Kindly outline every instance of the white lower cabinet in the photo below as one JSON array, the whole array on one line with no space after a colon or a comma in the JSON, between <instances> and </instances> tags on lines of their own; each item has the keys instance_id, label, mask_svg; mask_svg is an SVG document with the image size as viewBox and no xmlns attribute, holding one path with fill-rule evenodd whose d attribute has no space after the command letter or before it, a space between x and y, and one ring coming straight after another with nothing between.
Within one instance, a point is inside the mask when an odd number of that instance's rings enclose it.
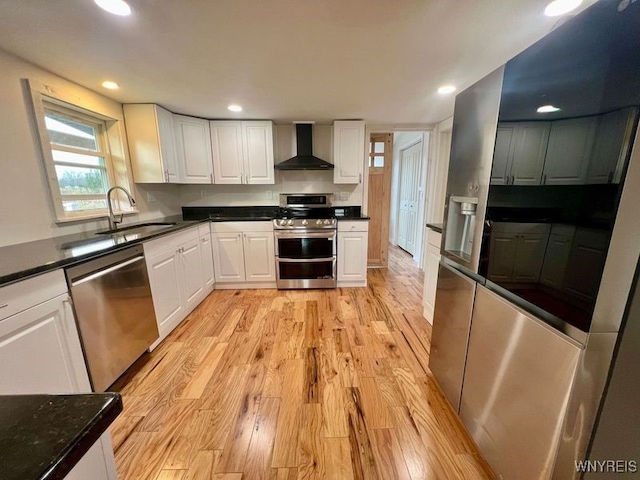
<instances>
[{"instance_id":1,"label":"white lower cabinet","mask_svg":"<svg viewBox=\"0 0 640 480\"><path fill-rule=\"evenodd\" d=\"M213 254L211 240L211 235L209 232L209 226L206 224L206 233L202 234L200 230L201 253L202 257L202 271L204 286L206 288L214 286L214 271Z\"/></svg>"},{"instance_id":2,"label":"white lower cabinet","mask_svg":"<svg viewBox=\"0 0 640 480\"><path fill-rule=\"evenodd\" d=\"M353 287L366 286L367 282L367 258L368 236L368 221L338 221L337 243L337 275L338 287Z\"/></svg>"},{"instance_id":3,"label":"white lower cabinet","mask_svg":"<svg viewBox=\"0 0 640 480\"><path fill-rule=\"evenodd\" d=\"M435 302L439 263L441 258L440 253L441 233L432 230L428 230L427 235L427 248L425 266L425 271L423 295L423 315L431 324L433 321Z\"/></svg>"},{"instance_id":4,"label":"white lower cabinet","mask_svg":"<svg viewBox=\"0 0 640 480\"><path fill-rule=\"evenodd\" d=\"M0 305L4 306L0 313L0 394L49 394L90 393L91 389L64 275L61 269L0 288ZM109 434L107 431L94 445L67 476L66 480L115 480L117 476Z\"/></svg>"},{"instance_id":5,"label":"white lower cabinet","mask_svg":"<svg viewBox=\"0 0 640 480\"><path fill-rule=\"evenodd\" d=\"M211 224L211 232L216 288L275 288L276 284L275 259L275 245L272 226L271 222L215 222Z\"/></svg>"},{"instance_id":6,"label":"white lower cabinet","mask_svg":"<svg viewBox=\"0 0 640 480\"><path fill-rule=\"evenodd\" d=\"M213 290L213 281L205 282L205 271L213 267L205 265L211 258L211 254L204 253L198 225L194 227L152 240L143 244L158 327L159 333L159 338L150 348L154 348Z\"/></svg>"}]
</instances>

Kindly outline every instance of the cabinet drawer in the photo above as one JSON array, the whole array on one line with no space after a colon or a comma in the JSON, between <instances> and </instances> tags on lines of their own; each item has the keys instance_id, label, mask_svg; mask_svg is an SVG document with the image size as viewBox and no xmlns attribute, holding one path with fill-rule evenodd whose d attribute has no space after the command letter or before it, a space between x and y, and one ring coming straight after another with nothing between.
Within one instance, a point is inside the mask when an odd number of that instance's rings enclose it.
<instances>
[{"instance_id":1,"label":"cabinet drawer","mask_svg":"<svg viewBox=\"0 0 640 480\"><path fill-rule=\"evenodd\" d=\"M438 251L440 250L442 234L438 232L429 229L427 233L427 240L428 244L437 247Z\"/></svg>"},{"instance_id":2,"label":"cabinet drawer","mask_svg":"<svg viewBox=\"0 0 640 480\"><path fill-rule=\"evenodd\" d=\"M492 228L492 232L501 233L534 234L536 233L541 234L545 234L549 232L552 224L544 223L535 223L513 222L494 222Z\"/></svg>"},{"instance_id":3,"label":"cabinet drawer","mask_svg":"<svg viewBox=\"0 0 640 480\"><path fill-rule=\"evenodd\" d=\"M205 235L210 234L210 224L209 222L205 222L198 225L198 236L201 237Z\"/></svg>"},{"instance_id":4,"label":"cabinet drawer","mask_svg":"<svg viewBox=\"0 0 640 480\"><path fill-rule=\"evenodd\" d=\"M198 238L199 226L194 226L187 229L183 230L158 238L143 243L144 252L146 257L150 257L158 254L170 249L176 248L186 242Z\"/></svg>"},{"instance_id":5,"label":"cabinet drawer","mask_svg":"<svg viewBox=\"0 0 640 480\"><path fill-rule=\"evenodd\" d=\"M67 286L62 268L48 273L47 273L0 288L0 320L1 320L62 294L67 293Z\"/></svg>"},{"instance_id":6,"label":"cabinet drawer","mask_svg":"<svg viewBox=\"0 0 640 480\"><path fill-rule=\"evenodd\" d=\"M338 221L338 232L368 232L368 221Z\"/></svg>"},{"instance_id":7,"label":"cabinet drawer","mask_svg":"<svg viewBox=\"0 0 640 480\"><path fill-rule=\"evenodd\" d=\"M236 222L211 222L211 233L232 233L255 232L273 232L273 225L271 221L240 221Z\"/></svg>"}]
</instances>

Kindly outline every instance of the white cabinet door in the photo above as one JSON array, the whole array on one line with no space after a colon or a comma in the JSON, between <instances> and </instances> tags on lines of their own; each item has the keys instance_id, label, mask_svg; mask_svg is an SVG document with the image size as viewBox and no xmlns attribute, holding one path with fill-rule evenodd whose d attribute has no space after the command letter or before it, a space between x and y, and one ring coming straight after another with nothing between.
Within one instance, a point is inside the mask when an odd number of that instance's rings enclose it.
<instances>
[{"instance_id":1,"label":"white cabinet door","mask_svg":"<svg viewBox=\"0 0 640 480\"><path fill-rule=\"evenodd\" d=\"M499 233L495 232L491 234L490 245L490 255L488 277L490 280L498 282L508 282L512 280L514 264L517 248L518 234L514 233Z\"/></svg>"},{"instance_id":2,"label":"white cabinet door","mask_svg":"<svg viewBox=\"0 0 640 480\"><path fill-rule=\"evenodd\" d=\"M214 179L214 183L219 184L240 184L244 183L244 165L242 139L242 126L240 121L211 121L210 126L211 140L213 159Z\"/></svg>"},{"instance_id":3,"label":"white cabinet door","mask_svg":"<svg viewBox=\"0 0 640 480\"><path fill-rule=\"evenodd\" d=\"M622 169L629 144L635 109L626 109L605 114L599 118L597 130L597 134L589 168L587 184L619 183Z\"/></svg>"},{"instance_id":4,"label":"white cabinet door","mask_svg":"<svg viewBox=\"0 0 640 480\"><path fill-rule=\"evenodd\" d=\"M515 139L514 137L511 165L511 184L516 185L540 185L541 181L550 128L550 123L546 122L527 122L517 124Z\"/></svg>"},{"instance_id":5,"label":"white cabinet door","mask_svg":"<svg viewBox=\"0 0 640 480\"><path fill-rule=\"evenodd\" d=\"M273 131L273 125L271 121L242 121L242 128L244 160L245 183L250 184L275 184L274 158Z\"/></svg>"},{"instance_id":6,"label":"white cabinet door","mask_svg":"<svg viewBox=\"0 0 640 480\"><path fill-rule=\"evenodd\" d=\"M240 283L245 281L245 275L243 245L242 233L217 233L212 235L212 244L214 263L215 282L236 282Z\"/></svg>"},{"instance_id":7,"label":"white cabinet door","mask_svg":"<svg viewBox=\"0 0 640 480\"><path fill-rule=\"evenodd\" d=\"M515 125L507 123L498 125L490 182L493 185L506 185L510 183L510 173L512 153L512 140L514 135Z\"/></svg>"},{"instance_id":8,"label":"white cabinet door","mask_svg":"<svg viewBox=\"0 0 640 480\"><path fill-rule=\"evenodd\" d=\"M211 237L210 233L200 237L201 246L202 264L202 271L204 286L207 287L214 283L214 278L213 255L211 241Z\"/></svg>"},{"instance_id":9,"label":"white cabinet door","mask_svg":"<svg viewBox=\"0 0 640 480\"><path fill-rule=\"evenodd\" d=\"M71 393L90 392L91 390L72 310L70 306L68 294L64 294L4 319L0 321L0 394Z\"/></svg>"},{"instance_id":10,"label":"white cabinet door","mask_svg":"<svg viewBox=\"0 0 640 480\"><path fill-rule=\"evenodd\" d=\"M0 321L0 394L35 394L39 393L54 394L89 393L91 389L77 330L68 295L64 294L30 308ZM115 480L117 476L109 435L107 431L91 448L65 478L65 480Z\"/></svg>"},{"instance_id":11,"label":"white cabinet door","mask_svg":"<svg viewBox=\"0 0 640 480\"><path fill-rule=\"evenodd\" d=\"M211 143L209 128L209 121L197 118L180 115L174 115L174 122L176 134L176 145L179 171L181 183L194 183L209 184L213 183L213 173Z\"/></svg>"},{"instance_id":12,"label":"white cabinet door","mask_svg":"<svg viewBox=\"0 0 640 480\"><path fill-rule=\"evenodd\" d=\"M171 249L146 259L155 312L161 339L164 334L172 330L183 317L183 305L180 282L180 266L178 260L178 254L175 249Z\"/></svg>"},{"instance_id":13,"label":"white cabinet door","mask_svg":"<svg viewBox=\"0 0 640 480\"><path fill-rule=\"evenodd\" d=\"M578 228L575 233L567 267L565 279L565 291L586 302L592 302L596 297L601 277L603 265L605 261L608 244L608 235L606 231Z\"/></svg>"},{"instance_id":14,"label":"white cabinet door","mask_svg":"<svg viewBox=\"0 0 640 480\"><path fill-rule=\"evenodd\" d=\"M593 117L554 121L551 127L543 176L543 184L552 185L585 184L592 150L597 119Z\"/></svg>"},{"instance_id":15,"label":"white cabinet door","mask_svg":"<svg viewBox=\"0 0 640 480\"><path fill-rule=\"evenodd\" d=\"M362 177L364 161L365 129L365 125L363 121L335 121L333 125L334 149L334 184L357 184L362 183Z\"/></svg>"},{"instance_id":16,"label":"white cabinet door","mask_svg":"<svg viewBox=\"0 0 640 480\"><path fill-rule=\"evenodd\" d=\"M243 234L244 244L245 280L248 282L256 282L265 281L276 282L275 261L275 244L272 232L247 232Z\"/></svg>"},{"instance_id":17,"label":"white cabinet door","mask_svg":"<svg viewBox=\"0 0 640 480\"><path fill-rule=\"evenodd\" d=\"M199 237L182 245L180 249L180 258L181 264L180 281L183 292L183 297L187 310L190 311L199 303L199 296L202 291L204 284L202 272L202 258Z\"/></svg>"},{"instance_id":18,"label":"white cabinet door","mask_svg":"<svg viewBox=\"0 0 640 480\"><path fill-rule=\"evenodd\" d=\"M338 271L338 281L363 283L366 282L367 266L367 244L368 236L367 232L338 232L338 249L337 253Z\"/></svg>"},{"instance_id":19,"label":"white cabinet door","mask_svg":"<svg viewBox=\"0 0 640 480\"><path fill-rule=\"evenodd\" d=\"M437 285L438 271L440 259L440 247L432 244L428 244L427 249L427 254L425 266L424 288L423 295L423 300L424 312L428 321L432 324L435 305L436 289Z\"/></svg>"},{"instance_id":20,"label":"white cabinet door","mask_svg":"<svg viewBox=\"0 0 640 480\"><path fill-rule=\"evenodd\" d=\"M552 233L550 236L544 258L540 279L541 283L558 290L564 289L564 280L572 244L572 237Z\"/></svg>"},{"instance_id":21,"label":"white cabinet door","mask_svg":"<svg viewBox=\"0 0 640 480\"><path fill-rule=\"evenodd\" d=\"M157 105L151 104L124 104L123 108L128 144L135 183L175 183L179 181L177 165L173 119L173 114Z\"/></svg>"},{"instance_id":22,"label":"white cabinet door","mask_svg":"<svg viewBox=\"0 0 640 480\"><path fill-rule=\"evenodd\" d=\"M525 282L538 283L544 259L548 235L544 234L534 234L531 233L518 235L516 253L513 266L513 282Z\"/></svg>"}]
</instances>

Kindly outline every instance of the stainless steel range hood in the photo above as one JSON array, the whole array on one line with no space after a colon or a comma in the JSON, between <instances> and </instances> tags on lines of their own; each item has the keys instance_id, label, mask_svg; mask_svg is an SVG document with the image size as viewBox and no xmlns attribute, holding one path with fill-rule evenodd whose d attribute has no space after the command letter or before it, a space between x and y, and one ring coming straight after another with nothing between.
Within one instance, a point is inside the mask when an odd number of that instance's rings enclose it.
<instances>
[{"instance_id":1,"label":"stainless steel range hood","mask_svg":"<svg viewBox=\"0 0 640 480\"><path fill-rule=\"evenodd\" d=\"M282 170L329 170L334 168L334 165L313 155L312 123L295 123L296 131L297 155L285 161L275 165L275 169Z\"/></svg>"}]
</instances>

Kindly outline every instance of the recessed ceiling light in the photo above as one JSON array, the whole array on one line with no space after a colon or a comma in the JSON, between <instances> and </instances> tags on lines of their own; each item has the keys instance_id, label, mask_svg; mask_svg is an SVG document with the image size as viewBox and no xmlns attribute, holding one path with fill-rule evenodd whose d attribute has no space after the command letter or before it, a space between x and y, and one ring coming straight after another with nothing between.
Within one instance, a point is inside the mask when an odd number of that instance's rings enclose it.
<instances>
[{"instance_id":1,"label":"recessed ceiling light","mask_svg":"<svg viewBox=\"0 0 640 480\"><path fill-rule=\"evenodd\" d=\"M440 87L439 87L437 91L438 93L443 95L445 94L449 94L455 91L456 89L456 87L452 85L444 85Z\"/></svg>"},{"instance_id":2,"label":"recessed ceiling light","mask_svg":"<svg viewBox=\"0 0 640 480\"><path fill-rule=\"evenodd\" d=\"M545 106L540 106L537 110L538 113L551 113L556 112L561 110L561 109L555 106L551 105L543 105Z\"/></svg>"},{"instance_id":3,"label":"recessed ceiling light","mask_svg":"<svg viewBox=\"0 0 640 480\"><path fill-rule=\"evenodd\" d=\"M93 0L97 5L104 10L115 15L123 16L127 16L131 14L131 7L123 0Z\"/></svg>"},{"instance_id":4,"label":"recessed ceiling light","mask_svg":"<svg viewBox=\"0 0 640 480\"><path fill-rule=\"evenodd\" d=\"M111 90L115 90L119 88L119 86L116 82L110 81L104 81L102 84L103 87Z\"/></svg>"},{"instance_id":5,"label":"recessed ceiling light","mask_svg":"<svg viewBox=\"0 0 640 480\"><path fill-rule=\"evenodd\" d=\"M545 15L551 17L563 15L573 10L582 4L582 0L552 0L547 6L544 11Z\"/></svg>"},{"instance_id":6,"label":"recessed ceiling light","mask_svg":"<svg viewBox=\"0 0 640 480\"><path fill-rule=\"evenodd\" d=\"M241 106L233 104L228 106L228 110L229 110L233 112L239 112L243 111L243 108Z\"/></svg>"}]
</instances>

